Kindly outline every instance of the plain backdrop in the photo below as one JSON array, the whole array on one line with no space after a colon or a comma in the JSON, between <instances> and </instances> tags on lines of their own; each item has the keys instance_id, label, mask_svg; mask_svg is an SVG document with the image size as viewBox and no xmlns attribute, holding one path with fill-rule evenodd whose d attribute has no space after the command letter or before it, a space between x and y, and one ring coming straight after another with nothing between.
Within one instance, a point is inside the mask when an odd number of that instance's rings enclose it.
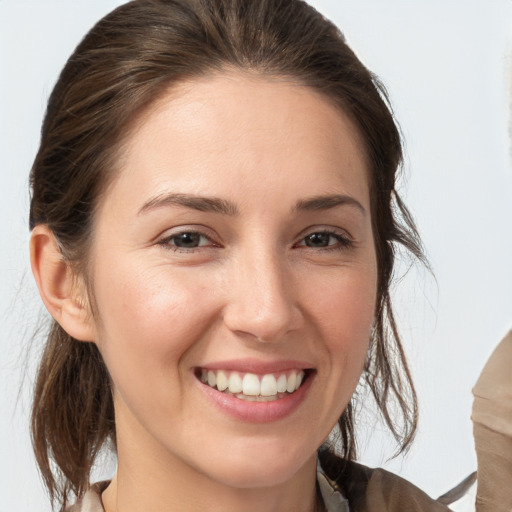
<instances>
[{"instance_id":1,"label":"plain backdrop","mask_svg":"<svg viewBox=\"0 0 512 512\"><path fill-rule=\"evenodd\" d=\"M386 84L406 141L406 165L401 190L416 219L436 278L419 266L413 266L394 290L400 324L418 391L421 417L417 441L408 456L389 461L395 447L380 425L368 416L361 426L361 461L390 468L435 496L443 493L476 468L470 419L471 389L490 352L512 324L512 178L508 141L512 4L511 0L317 0L310 2L339 25L357 54ZM0 351L0 512L50 510L32 458L28 429L28 414L34 362L40 349L40 339L30 342L42 309L28 270L28 173L36 151L45 102L67 57L92 24L121 2L112 0L0 0Z\"/></svg>"}]
</instances>

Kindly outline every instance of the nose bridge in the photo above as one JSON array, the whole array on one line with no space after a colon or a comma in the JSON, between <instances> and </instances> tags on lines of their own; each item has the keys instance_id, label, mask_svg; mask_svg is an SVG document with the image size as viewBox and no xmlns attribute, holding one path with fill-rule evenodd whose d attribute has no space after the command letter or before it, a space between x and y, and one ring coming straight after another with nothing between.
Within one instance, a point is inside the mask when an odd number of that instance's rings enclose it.
<instances>
[{"instance_id":1,"label":"nose bridge","mask_svg":"<svg viewBox=\"0 0 512 512\"><path fill-rule=\"evenodd\" d=\"M297 328L300 315L294 296L290 270L283 255L276 249L269 244L258 244L256 248L254 246L241 249L234 264L228 302L225 317L225 322L232 331L252 336L260 341L272 341L277 340L291 330Z\"/></svg>"}]
</instances>

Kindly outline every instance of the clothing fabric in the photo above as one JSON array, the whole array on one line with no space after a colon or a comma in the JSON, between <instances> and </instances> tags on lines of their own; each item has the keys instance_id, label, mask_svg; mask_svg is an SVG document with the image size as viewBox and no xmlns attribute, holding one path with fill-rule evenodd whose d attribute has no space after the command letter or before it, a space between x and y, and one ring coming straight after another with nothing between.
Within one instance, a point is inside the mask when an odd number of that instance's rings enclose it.
<instances>
[{"instance_id":1,"label":"clothing fabric","mask_svg":"<svg viewBox=\"0 0 512 512\"><path fill-rule=\"evenodd\" d=\"M101 497L101 493L105 490L109 483L108 480L104 482L100 482L93 485L86 492L81 500L67 510L67 512L105 512L102 504Z\"/></svg>"},{"instance_id":2,"label":"clothing fabric","mask_svg":"<svg viewBox=\"0 0 512 512\"><path fill-rule=\"evenodd\" d=\"M331 481L335 482L336 489L347 499L351 512L447 512L451 510L448 506L435 500L406 480L394 474L380 468L372 469L354 462L345 461L334 456L328 452L320 453L321 464Z\"/></svg>"},{"instance_id":3,"label":"clothing fabric","mask_svg":"<svg viewBox=\"0 0 512 512\"><path fill-rule=\"evenodd\" d=\"M432 499L426 494L409 482L383 469L372 469L356 463L344 461L330 454L323 453L320 458L322 466L318 466L317 477L318 488L323 500L327 512L449 512L450 508ZM102 482L94 485L88 490L80 502L70 508L68 512L104 512L101 500L101 494L109 482Z\"/></svg>"},{"instance_id":4,"label":"clothing fabric","mask_svg":"<svg viewBox=\"0 0 512 512\"><path fill-rule=\"evenodd\" d=\"M476 504L477 512L512 512L512 331L510 331L497 347L486 364L473 390L474 398L472 416L478 464L478 480Z\"/></svg>"}]
</instances>

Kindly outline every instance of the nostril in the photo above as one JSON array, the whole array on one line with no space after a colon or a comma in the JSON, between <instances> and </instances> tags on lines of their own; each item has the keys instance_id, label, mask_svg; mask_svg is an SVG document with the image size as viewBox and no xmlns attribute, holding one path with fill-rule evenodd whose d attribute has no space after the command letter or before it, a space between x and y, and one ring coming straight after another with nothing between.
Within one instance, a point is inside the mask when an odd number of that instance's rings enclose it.
<instances>
[{"instance_id":1,"label":"nostril","mask_svg":"<svg viewBox=\"0 0 512 512\"><path fill-rule=\"evenodd\" d=\"M244 284L235 282L234 287L230 289L230 297L224 310L223 321L227 328L238 336L261 343L280 342L288 333L298 330L302 324L302 313L291 292L292 287L283 283L283 276L279 275L274 278L276 282L272 282L270 269L266 275L254 270L249 282Z\"/></svg>"}]
</instances>

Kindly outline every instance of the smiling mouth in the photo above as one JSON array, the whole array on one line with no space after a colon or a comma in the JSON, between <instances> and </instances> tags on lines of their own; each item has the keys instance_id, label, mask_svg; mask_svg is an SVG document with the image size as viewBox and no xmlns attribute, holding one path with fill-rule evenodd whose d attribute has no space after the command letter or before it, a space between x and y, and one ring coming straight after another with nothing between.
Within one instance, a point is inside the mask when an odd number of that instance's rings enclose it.
<instances>
[{"instance_id":1,"label":"smiling mouth","mask_svg":"<svg viewBox=\"0 0 512 512\"><path fill-rule=\"evenodd\" d=\"M200 367L196 372L196 377L203 383L216 390L225 394L233 396L242 400L262 402L275 401L290 395L297 391L308 377L308 370L290 370L283 372L272 373L261 375L253 373L246 373L234 371L220 370L208 370Z\"/></svg>"}]
</instances>

